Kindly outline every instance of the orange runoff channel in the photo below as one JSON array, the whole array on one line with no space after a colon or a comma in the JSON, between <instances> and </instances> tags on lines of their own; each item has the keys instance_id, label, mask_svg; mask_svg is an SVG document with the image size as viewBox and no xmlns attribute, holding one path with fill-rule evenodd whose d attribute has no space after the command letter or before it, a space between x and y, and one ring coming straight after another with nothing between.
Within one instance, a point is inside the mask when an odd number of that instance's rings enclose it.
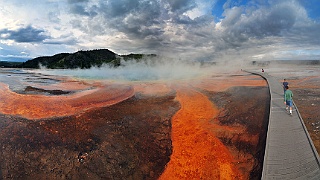
<instances>
[{"instance_id":1,"label":"orange runoff channel","mask_svg":"<svg viewBox=\"0 0 320 180\"><path fill-rule=\"evenodd\" d=\"M167 165L165 170L159 179L161 180L190 179L242 179L242 176L232 163L233 158L226 146L207 129L214 128L214 125L209 122L218 115L218 109L209 100L206 96L195 90L189 87L177 86L173 88L177 91L176 99L180 102L181 108L174 116L172 120L172 136L173 152Z\"/></svg>"}]
</instances>

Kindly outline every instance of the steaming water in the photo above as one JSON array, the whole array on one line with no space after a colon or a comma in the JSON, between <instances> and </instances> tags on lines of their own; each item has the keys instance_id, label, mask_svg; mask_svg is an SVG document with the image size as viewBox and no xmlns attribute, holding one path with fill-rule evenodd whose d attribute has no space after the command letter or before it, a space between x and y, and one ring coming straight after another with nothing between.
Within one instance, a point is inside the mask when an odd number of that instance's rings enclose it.
<instances>
[{"instance_id":1,"label":"steaming water","mask_svg":"<svg viewBox=\"0 0 320 180\"><path fill-rule=\"evenodd\" d=\"M300 77L319 76L320 76L320 66L299 65L298 65L291 65L291 66L280 68L266 68L265 71L267 73L278 78L283 78L292 77L290 78Z\"/></svg>"},{"instance_id":2,"label":"steaming water","mask_svg":"<svg viewBox=\"0 0 320 180\"><path fill-rule=\"evenodd\" d=\"M23 70L19 69L1 69L0 72L0 82L7 84L12 91L20 93L24 91L25 87L29 85L31 86L35 84L39 84L46 85L53 84L58 82L58 80L52 79L45 75L37 74Z\"/></svg>"},{"instance_id":3,"label":"steaming water","mask_svg":"<svg viewBox=\"0 0 320 180\"><path fill-rule=\"evenodd\" d=\"M153 64L149 64L138 62L127 64L116 68L113 68L108 66L98 67L94 67L90 69L58 69L52 70L46 69L34 70L31 72L51 75L64 76L69 76L84 79L110 80L123 81L146 81L165 80L163 81L172 80L177 80L194 79L200 76L204 76L216 74L225 74L227 75L233 72L239 71L241 69L238 67L222 66L212 66L204 67L199 64L192 64L177 62L163 63ZM305 66L291 66L293 67L281 68L265 68L266 73L272 74L276 76L320 76L319 67ZM260 67L254 67L259 71L260 71Z\"/></svg>"},{"instance_id":4,"label":"steaming water","mask_svg":"<svg viewBox=\"0 0 320 180\"><path fill-rule=\"evenodd\" d=\"M158 63L152 64L143 62L123 63L124 65L114 68L107 66L98 67L94 67L90 69L82 69L66 70L62 69L50 70L46 69L36 70L31 71L43 74L71 76L80 78L89 79L104 79L124 81L144 81L163 80L167 80L188 79L197 77L208 73L210 68L201 67L201 64L190 64L174 61L172 62L162 63Z\"/></svg>"}]
</instances>

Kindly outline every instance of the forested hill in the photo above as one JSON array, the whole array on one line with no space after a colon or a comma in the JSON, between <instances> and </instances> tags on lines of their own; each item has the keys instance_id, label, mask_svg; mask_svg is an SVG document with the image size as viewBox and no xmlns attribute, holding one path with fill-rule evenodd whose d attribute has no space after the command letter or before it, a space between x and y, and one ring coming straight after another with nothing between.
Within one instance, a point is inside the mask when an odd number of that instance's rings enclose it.
<instances>
[{"instance_id":1,"label":"forested hill","mask_svg":"<svg viewBox=\"0 0 320 180\"><path fill-rule=\"evenodd\" d=\"M148 55L140 54L119 55L107 49L99 49L97 50L80 51L73 53L62 53L51 56L47 56L39 57L29 60L21 64L21 67L26 68L40 68L41 65L47 68L54 69L73 69L78 68L85 69L90 68L94 66L99 67L103 64L108 64L112 66L120 66L120 60L122 59L126 60L131 59L141 59L145 56L157 56L153 54Z\"/></svg>"}]
</instances>

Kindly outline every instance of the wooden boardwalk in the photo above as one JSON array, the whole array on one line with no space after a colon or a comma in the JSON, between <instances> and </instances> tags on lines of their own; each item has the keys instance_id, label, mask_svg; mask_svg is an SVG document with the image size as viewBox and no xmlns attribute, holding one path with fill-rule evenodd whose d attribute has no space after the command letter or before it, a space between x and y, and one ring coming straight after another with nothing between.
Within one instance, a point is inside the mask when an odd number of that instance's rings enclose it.
<instances>
[{"instance_id":1,"label":"wooden boardwalk","mask_svg":"<svg viewBox=\"0 0 320 180\"><path fill-rule=\"evenodd\" d=\"M282 84L275 78L265 73L257 73L251 72L251 73L260 75L267 80L270 90L271 97L269 123L267 133L266 146L263 167L262 180L277 179L282 180L287 179L316 180L320 180L320 171L319 156L307 131L297 107L294 104L292 117L285 109Z\"/></svg>"}]
</instances>

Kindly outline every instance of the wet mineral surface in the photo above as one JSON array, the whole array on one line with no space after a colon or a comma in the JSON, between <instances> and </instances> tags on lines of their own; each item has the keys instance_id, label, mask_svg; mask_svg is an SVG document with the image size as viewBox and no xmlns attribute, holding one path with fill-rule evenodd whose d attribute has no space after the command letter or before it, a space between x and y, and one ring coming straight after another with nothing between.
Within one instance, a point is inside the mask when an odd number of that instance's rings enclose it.
<instances>
[{"instance_id":1,"label":"wet mineral surface","mask_svg":"<svg viewBox=\"0 0 320 180\"><path fill-rule=\"evenodd\" d=\"M260 179L261 174L270 99L266 82L260 77L241 72L235 75L216 75L190 81L169 82L139 82L120 84L74 80L35 74L21 74L11 71L1 73L1 80L0 139L0 163L1 167L0 176L4 179L177 179L185 178L202 179ZM9 82L8 77L14 78Z\"/></svg>"}]
</instances>

